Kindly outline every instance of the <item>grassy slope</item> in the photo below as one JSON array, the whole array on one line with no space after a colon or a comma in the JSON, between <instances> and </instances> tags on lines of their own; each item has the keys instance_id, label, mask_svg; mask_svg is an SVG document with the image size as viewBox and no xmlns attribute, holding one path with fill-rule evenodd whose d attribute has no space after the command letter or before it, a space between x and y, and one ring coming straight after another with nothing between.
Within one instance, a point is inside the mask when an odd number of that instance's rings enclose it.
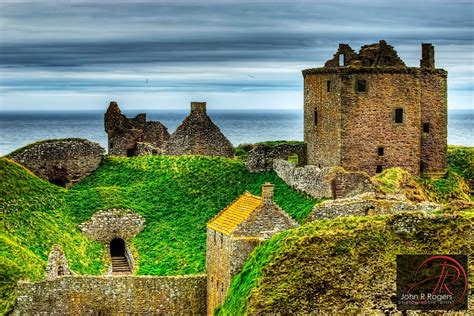
<instances>
[{"instance_id":1,"label":"grassy slope","mask_svg":"<svg viewBox=\"0 0 474 316\"><path fill-rule=\"evenodd\" d=\"M144 216L146 223L145 229L132 240L132 244L139 254L139 275L168 275L201 273L205 271L205 245L206 223L221 210L246 190L254 194L260 194L260 186L267 181L275 184L275 199L279 205L297 220L302 220L310 211L315 202L290 188L272 172L256 174L247 172L243 162L229 159L195 156L161 157L108 158L100 168L84 181L70 189L66 198L70 213L74 217L76 224L88 219L95 211L113 207L123 207L130 208Z\"/></svg>"},{"instance_id":2,"label":"grassy slope","mask_svg":"<svg viewBox=\"0 0 474 316\"><path fill-rule=\"evenodd\" d=\"M460 253L472 255L474 246L472 228L474 221L474 210L462 212L462 216L447 217L441 216L434 219L421 219L422 215L415 213L383 217L343 217L337 219L313 222L277 235L254 251L241 272L234 278L226 301L219 311L220 315L239 315L277 311L284 314L303 313L320 309L344 309L344 313L358 313L373 312L372 308L391 307L390 298L395 291L396 270L395 265L396 254L437 253ZM416 222L414 232L406 234L395 233L396 226L391 223L402 217L407 218L412 217ZM474 264L471 259L469 268L471 275L474 271Z\"/></svg>"},{"instance_id":3,"label":"grassy slope","mask_svg":"<svg viewBox=\"0 0 474 316\"><path fill-rule=\"evenodd\" d=\"M15 298L14 290L17 280L24 279L37 280L43 278L46 266L47 258L53 244L60 244L65 252L71 267L75 272L87 274L99 274L102 269L103 248L100 244L92 242L83 236L64 212L66 190L51 184L36 177L28 171L15 163L0 157L0 214L2 218L2 229L0 233L0 269L1 273L0 286L0 314L5 313L11 308Z\"/></svg>"}]
</instances>

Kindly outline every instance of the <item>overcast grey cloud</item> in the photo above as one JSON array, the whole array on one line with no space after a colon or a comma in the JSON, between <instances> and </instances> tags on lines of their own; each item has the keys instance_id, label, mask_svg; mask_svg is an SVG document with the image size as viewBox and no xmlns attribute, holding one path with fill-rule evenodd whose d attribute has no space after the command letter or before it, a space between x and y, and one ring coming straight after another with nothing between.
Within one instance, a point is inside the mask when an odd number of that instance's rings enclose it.
<instances>
[{"instance_id":1,"label":"overcast grey cloud","mask_svg":"<svg viewBox=\"0 0 474 316\"><path fill-rule=\"evenodd\" d=\"M0 5L0 110L29 109L54 109L103 108L108 99L116 99L136 108L159 107L185 107L191 99L206 100L217 107L279 107L300 108L302 103L302 69L321 66L336 51L339 42L349 43L356 50L362 45L385 39L398 50L400 56L409 66L419 66L420 42L432 42L436 47L437 66L449 71L449 107L465 108L473 107L474 33L474 4L470 1L372 1L212 2L156 2L124 1L100 3L93 1L2 1Z\"/></svg>"}]
</instances>

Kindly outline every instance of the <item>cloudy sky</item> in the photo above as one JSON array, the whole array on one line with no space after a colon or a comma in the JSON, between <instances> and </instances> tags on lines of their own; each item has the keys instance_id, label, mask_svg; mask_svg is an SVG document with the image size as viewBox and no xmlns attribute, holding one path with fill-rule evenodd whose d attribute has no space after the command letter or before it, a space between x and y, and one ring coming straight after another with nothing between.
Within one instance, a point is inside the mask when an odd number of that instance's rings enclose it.
<instances>
[{"instance_id":1,"label":"cloudy sky","mask_svg":"<svg viewBox=\"0 0 474 316\"><path fill-rule=\"evenodd\" d=\"M22 1L0 1L0 110L104 109L110 100L117 100L124 109L187 108L190 100L207 101L210 108L301 108L303 99L301 70L320 66L333 55L339 43L348 43L357 51L361 45L384 39L395 48L408 66L419 66L421 41L435 44L436 65L449 71L449 108L474 108L473 94L474 88L474 1L364 1L325 1L283 2L201 1L191 2L101 1Z\"/></svg>"}]
</instances>

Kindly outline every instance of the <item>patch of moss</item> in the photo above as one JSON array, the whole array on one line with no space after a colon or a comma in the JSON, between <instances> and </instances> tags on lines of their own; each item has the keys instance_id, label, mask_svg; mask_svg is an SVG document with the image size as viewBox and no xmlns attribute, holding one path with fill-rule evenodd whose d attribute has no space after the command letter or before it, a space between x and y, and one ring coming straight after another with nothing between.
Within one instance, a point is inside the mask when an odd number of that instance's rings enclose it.
<instances>
[{"instance_id":1,"label":"patch of moss","mask_svg":"<svg viewBox=\"0 0 474 316\"><path fill-rule=\"evenodd\" d=\"M390 299L395 296L396 264L396 254L418 254L435 253L452 254L463 253L472 257L473 249L472 226L474 222L474 213L472 209L457 215L426 216L421 213L404 213L390 216L364 217L343 217L331 220L316 221L274 236L254 251L240 273L234 277L225 302L216 312L220 315L238 315L271 313L292 314L326 311L348 314L352 313L363 314L394 308L394 304ZM469 266L470 273L474 273L474 263L470 259ZM470 280L471 288L474 281Z\"/></svg>"},{"instance_id":2,"label":"patch of moss","mask_svg":"<svg viewBox=\"0 0 474 316\"><path fill-rule=\"evenodd\" d=\"M381 173L371 178L376 187L381 193L390 194L404 194L410 201L418 202L427 200L427 197L423 189L417 181L412 177L410 173L401 168L390 168L385 170Z\"/></svg>"}]
</instances>

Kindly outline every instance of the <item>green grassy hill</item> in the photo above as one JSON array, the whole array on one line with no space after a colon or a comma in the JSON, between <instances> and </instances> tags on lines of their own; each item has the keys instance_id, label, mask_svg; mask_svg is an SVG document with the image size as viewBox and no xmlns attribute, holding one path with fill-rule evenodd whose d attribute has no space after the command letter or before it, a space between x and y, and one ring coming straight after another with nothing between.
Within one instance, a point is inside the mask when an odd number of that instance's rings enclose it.
<instances>
[{"instance_id":1,"label":"green grassy hill","mask_svg":"<svg viewBox=\"0 0 474 316\"><path fill-rule=\"evenodd\" d=\"M396 266L396 254L470 254L469 268L470 274L474 273L473 253L474 239L472 228L474 224L474 209L457 215L442 215L431 218L425 217L420 213L408 213L391 216L365 217L342 217L337 219L317 221L276 235L253 252L241 272L233 279L226 302L219 310L220 315L235 315L275 313L289 314L306 313L322 310L337 311L341 314L371 314L377 311L393 308L392 298L395 294ZM401 221L415 229L407 233L398 232ZM472 288L474 281L469 280Z\"/></svg>"},{"instance_id":2,"label":"green grassy hill","mask_svg":"<svg viewBox=\"0 0 474 316\"><path fill-rule=\"evenodd\" d=\"M63 247L73 271L82 274L99 274L105 269L103 246L86 238L77 228L78 224L90 218L95 211L115 207L131 208L145 218L145 229L132 240L132 250L139 254L138 275L168 275L205 273L205 258L206 224L216 214L246 190L260 195L260 186L265 182L275 183L275 199L294 219L303 220L316 202L291 189L272 172L256 174L247 173L243 162L229 159L192 156L173 157L108 158L93 174L68 191L38 178L25 169L5 158L0 159L0 210L4 218L5 229L0 234L1 240L0 269L3 273L0 288L2 294L0 312L8 311L14 302L14 290L17 279L39 280L43 278L48 254L53 244L58 243Z\"/></svg>"},{"instance_id":3,"label":"green grassy hill","mask_svg":"<svg viewBox=\"0 0 474 316\"><path fill-rule=\"evenodd\" d=\"M60 244L65 252L71 267L75 272L85 274L98 274L103 271L103 246L86 238L68 216L66 211L65 197L68 191L40 179L19 165L5 158L0 158L0 214L2 218L2 228L0 232L0 270L2 274L0 281L0 314L4 313L11 309L15 299L14 292L17 280L38 280L43 278L49 253L53 244Z\"/></svg>"},{"instance_id":4,"label":"green grassy hill","mask_svg":"<svg viewBox=\"0 0 474 316\"><path fill-rule=\"evenodd\" d=\"M206 225L209 220L246 190L259 196L261 185L265 182L275 183L275 199L279 205L297 220L302 220L310 211L315 202L290 188L272 172L254 174L247 172L243 162L221 158L194 156L182 156L180 157L141 157L127 158L109 157L100 168L84 181L69 190L66 199L70 214L76 224L88 219L95 211L115 207L129 208L142 215L146 222L145 229L132 240L132 245L139 254L138 274L149 275L168 275L201 273L205 271L205 255Z\"/></svg>"}]
</instances>

